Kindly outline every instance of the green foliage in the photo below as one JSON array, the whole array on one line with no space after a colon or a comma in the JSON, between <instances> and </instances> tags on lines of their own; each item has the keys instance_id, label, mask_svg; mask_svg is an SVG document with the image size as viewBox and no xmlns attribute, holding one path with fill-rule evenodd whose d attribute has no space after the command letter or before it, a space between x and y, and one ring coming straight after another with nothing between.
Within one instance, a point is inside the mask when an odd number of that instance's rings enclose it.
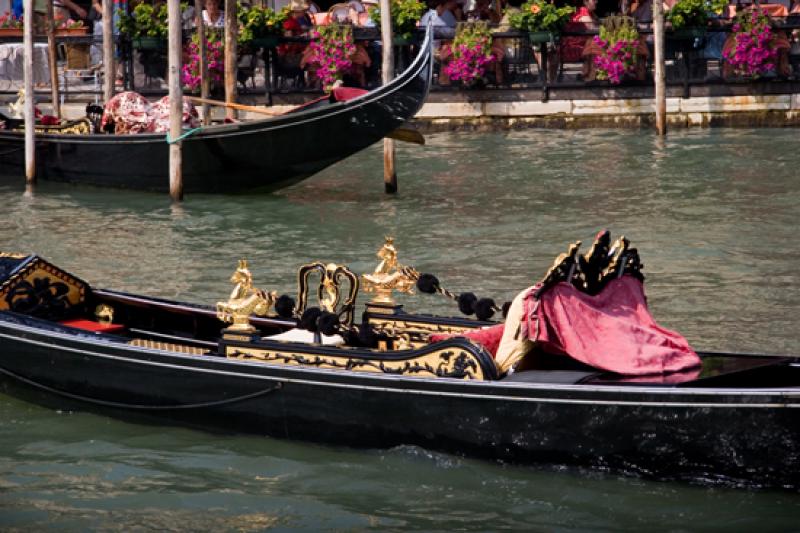
<instances>
[{"instance_id":1,"label":"green foliage","mask_svg":"<svg viewBox=\"0 0 800 533\"><path fill-rule=\"evenodd\" d=\"M721 14L728 2L727 0L679 0L666 14L666 19L675 30L687 27L706 27L710 13Z\"/></svg>"},{"instance_id":2,"label":"green foliage","mask_svg":"<svg viewBox=\"0 0 800 533\"><path fill-rule=\"evenodd\" d=\"M511 27L522 31L531 32L540 32L545 31L559 35L575 10L572 6L556 7L554 4L544 0L530 0L522 4L519 11L507 11Z\"/></svg>"},{"instance_id":3,"label":"green foliage","mask_svg":"<svg viewBox=\"0 0 800 533\"><path fill-rule=\"evenodd\" d=\"M284 10L277 12L268 7L253 6L248 8L240 5L238 12L238 19L240 28L239 37L239 42L244 43L252 41L254 39L263 38L269 36L282 34L283 29L283 25L288 15L288 11Z\"/></svg>"},{"instance_id":4,"label":"green foliage","mask_svg":"<svg viewBox=\"0 0 800 533\"><path fill-rule=\"evenodd\" d=\"M140 3L135 7L130 15L126 14L121 10L118 12L119 16L119 28L121 33L126 34L132 38L151 37L166 38L168 32L167 13L167 4L163 3L157 8L152 5L144 3ZM184 9L186 5L182 3L181 7Z\"/></svg>"},{"instance_id":5,"label":"green foliage","mask_svg":"<svg viewBox=\"0 0 800 533\"><path fill-rule=\"evenodd\" d=\"M599 36L602 41L608 43L608 47L613 47L617 42L622 41L629 43L636 42L639 38L639 34L636 28L635 22L633 18L624 16L612 16L604 19L599 31Z\"/></svg>"},{"instance_id":6,"label":"green foliage","mask_svg":"<svg viewBox=\"0 0 800 533\"><path fill-rule=\"evenodd\" d=\"M419 21L426 10L425 5L418 0L390 0L390 5L393 31L396 36L408 39L416 28ZM369 9L369 13L370 17L379 28L381 23L380 12L380 8L376 6Z\"/></svg>"}]
</instances>

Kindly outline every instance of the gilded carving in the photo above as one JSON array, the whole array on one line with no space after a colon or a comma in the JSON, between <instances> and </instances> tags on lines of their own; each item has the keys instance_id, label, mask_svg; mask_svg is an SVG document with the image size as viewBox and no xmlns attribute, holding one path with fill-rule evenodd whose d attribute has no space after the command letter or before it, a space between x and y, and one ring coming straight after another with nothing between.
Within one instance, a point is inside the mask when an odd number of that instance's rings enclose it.
<instances>
[{"instance_id":1,"label":"gilded carving","mask_svg":"<svg viewBox=\"0 0 800 533\"><path fill-rule=\"evenodd\" d=\"M301 312L306 309L309 298L309 279L311 274L317 272L320 276L320 281L317 290L317 298L321 309L330 312L339 314L341 322L348 327L352 325L355 311L355 303L359 287L358 277L347 267L331 263L327 264L316 262L301 266L298 272L298 308ZM343 299L341 286L345 278L349 283L348 296Z\"/></svg>"},{"instance_id":2,"label":"gilded carving","mask_svg":"<svg viewBox=\"0 0 800 533\"><path fill-rule=\"evenodd\" d=\"M275 291L267 292L253 287L252 277L245 259L241 259L237 269L229 280L235 285L227 302L217 302L217 316L221 321L232 324L229 329L246 332L251 332L256 330L248 321L251 314L258 316L266 316L276 299L277 295Z\"/></svg>"},{"instance_id":3,"label":"gilded carving","mask_svg":"<svg viewBox=\"0 0 800 533\"><path fill-rule=\"evenodd\" d=\"M415 283L415 280L411 278L397 262L397 251L393 243L393 237L386 236L384 244L377 254L381 261L371 274L362 274L365 292L375 293L372 303L395 305L392 295L393 291L412 294Z\"/></svg>"},{"instance_id":4,"label":"gilded carving","mask_svg":"<svg viewBox=\"0 0 800 533\"><path fill-rule=\"evenodd\" d=\"M317 368L338 369L362 372L372 372L396 375L442 377L477 380L487 379L475 355L466 350L458 348L447 348L401 360L391 360L350 356L324 355L229 346L226 350L226 357L243 360L250 360L298 366L308 366Z\"/></svg>"}]
</instances>

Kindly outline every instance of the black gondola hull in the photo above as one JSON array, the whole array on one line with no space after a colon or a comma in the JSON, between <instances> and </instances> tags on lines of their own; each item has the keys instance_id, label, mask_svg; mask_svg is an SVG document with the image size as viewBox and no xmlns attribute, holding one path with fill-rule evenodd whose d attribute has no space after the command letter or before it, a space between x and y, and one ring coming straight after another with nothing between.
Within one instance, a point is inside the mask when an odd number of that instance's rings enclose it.
<instances>
[{"instance_id":1,"label":"black gondola hull","mask_svg":"<svg viewBox=\"0 0 800 533\"><path fill-rule=\"evenodd\" d=\"M268 119L208 127L182 141L182 169L184 192L235 192L255 189L268 190L287 186L308 177L378 141L413 117L422 106L430 87L433 60L429 37L417 58L407 70L388 84L357 98ZM167 192L169 188L169 147L164 134L118 135L71 135L37 134L36 153L37 178L86 185ZM0 175L18 179L24 174L24 132L0 130Z\"/></svg>"},{"instance_id":2,"label":"black gondola hull","mask_svg":"<svg viewBox=\"0 0 800 533\"><path fill-rule=\"evenodd\" d=\"M779 389L727 389L678 387L555 385L500 381L465 381L442 378L427 379L275 365L214 357L173 354L114 343L92 334L70 334L33 327L37 320L12 320L2 312L0 322L0 368L6 377L44 392L54 402L104 411L141 415L184 424L297 439L365 447L387 447L403 444L521 463L556 463L625 470L659 478L695 479L797 488L800 478L800 392L796 386Z\"/></svg>"}]
</instances>

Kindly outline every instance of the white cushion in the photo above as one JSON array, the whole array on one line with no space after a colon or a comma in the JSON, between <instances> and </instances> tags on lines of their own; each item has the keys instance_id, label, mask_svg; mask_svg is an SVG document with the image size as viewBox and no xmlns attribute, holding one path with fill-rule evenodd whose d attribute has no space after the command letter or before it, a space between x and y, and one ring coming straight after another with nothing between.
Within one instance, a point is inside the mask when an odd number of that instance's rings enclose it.
<instances>
[{"instance_id":1,"label":"white cushion","mask_svg":"<svg viewBox=\"0 0 800 533\"><path fill-rule=\"evenodd\" d=\"M266 340L273 340L289 342L308 343L314 343L314 334L308 330L296 328L278 334L262 337ZM330 336L322 335L322 345L340 346L344 344L344 340L339 334Z\"/></svg>"}]
</instances>

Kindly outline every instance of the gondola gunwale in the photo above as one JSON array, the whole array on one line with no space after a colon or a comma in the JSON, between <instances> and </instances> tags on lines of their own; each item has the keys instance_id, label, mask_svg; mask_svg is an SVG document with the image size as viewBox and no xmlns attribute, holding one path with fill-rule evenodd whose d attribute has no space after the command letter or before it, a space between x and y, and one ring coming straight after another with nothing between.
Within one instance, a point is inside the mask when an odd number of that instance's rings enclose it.
<instances>
[{"instance_id":1,"label":"gondola gunwale","mask_svg":"<svg viewBox=\"0 0 800 533\"><path fill-rule=\"evenodd\" d=\"M627 385L553 384L494 381L473 381L442 377L398 376L330 369L280 365L261 362L230 359L218 356L199 356L124 344L115 335L46 330L8 321L3 317L17 314L5 311L0 313L0 328L24 332L31 336L10 334L0 329L0 338L31 344L57 351L64 350L73 353L136 364L169 368L182 372L199 372L248 379L261 379L318 386L352 388L400 393L456 397L471 399L535 403L590 404L676 408L800 408L800 388L699 388ZM764 398L760 403L749 401L748 397ZM100 347L111 348L114 353L102 352ZM657 400L636 399L638 395L644 398L656 396ZM276 345L296 344L273 341ZM0 371L9 372L1 364Z\"/></svg>"},{"instance_id":2,"label":"gondola gunwale","mask_svg":"<svg viewBox=\"0 0 800 533\"><path fill-rule=\"evenodd\" d=\"M298 111L294 113L230 124L223 124L204 126L195 133L183 140L184 143L254 134L305 124L318 120L320 116L329 117L352 111L376 102L388 94L393 93L413 82L424 68L428 69L428 77L432 76L433 67L432 46L432 32L429 26L419 52L407 69L388 83L364 94L343 102L336 102L324 107ZM96 134L86 135L76 135L45 133L36 133L37 142L45 141L57 144L85 144L115 144L121 142L128 144L142 144L163 143L165 138L164 133L144 133L133 135ZM0 130L0 141L4 138L16 139L24 135L24 131ZM427 98L429 83L421 101Z\"/></svg>"}]
</instances>

